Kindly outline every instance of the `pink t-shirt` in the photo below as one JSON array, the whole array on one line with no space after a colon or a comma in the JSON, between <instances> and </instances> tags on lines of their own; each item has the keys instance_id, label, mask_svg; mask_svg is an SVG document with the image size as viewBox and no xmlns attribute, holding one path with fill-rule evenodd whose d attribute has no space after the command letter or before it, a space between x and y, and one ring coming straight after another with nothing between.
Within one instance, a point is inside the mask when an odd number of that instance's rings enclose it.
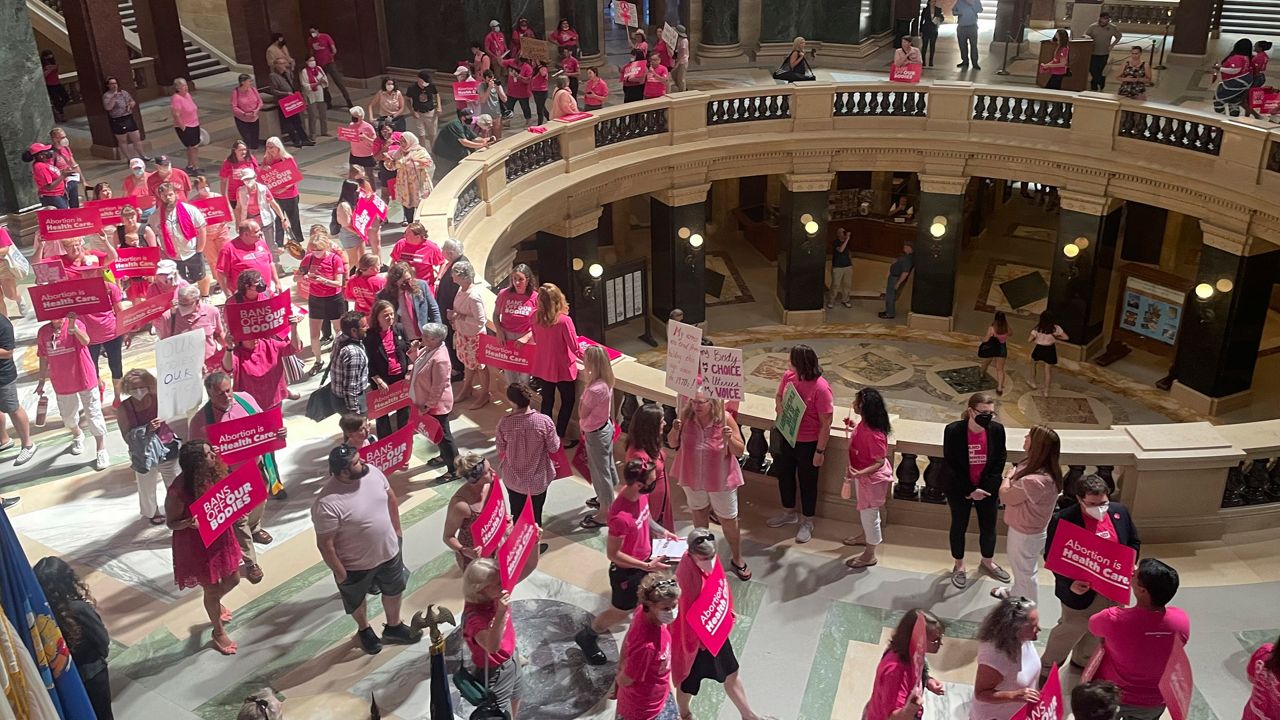
<instances>
[{"instance_id":1,"label":"pink t-shirt","mask_svg":"<svg viewBox=\"0 0 1280 720\"><path fill-rule=\"evenodd\" d=\"M1180 638L1185 644L1189 638L1190 626L1189 619L1184 611L1175 607L1166 607L1162 611L1135 607L1111 607L1094 614L1089 621L1089 630L1093 635L1105 639L1105 652L1095 678L1101 680L1110 680L1120 687L1122 695L1121 704L1141 707L1156 707L1164 704L1158 685L1172 653L1175 638Z\"/></svg>"},{"instance_id":2,"label":"pink t-shirt","mask_svg":"<svg viewBox=\"0 0 1280 720\"><path fill-rule=\"evenodd\" d=\"M834 412L833 395L829 383L822 377L807 381L800 380L794 371L788 370L781 379L777 394L778 398L784 397L787 384L793 384L807 408L799 424L797 435L797 442L810 442L818 440L820 425L820 416Z\"/></svg>"},{"instance_id":3,"label":"pink t-shirt","mask_svg":"<svg viewBox=\"0 0 1280 720\"><path fill-rule=\"evenodd\" d=\"M278 188L274 190L268 189L272 197L276 199L294 199L300 196L299 183ZM264 159L262 165L267 168L285 162L285 158L280 158L273 162Z\"/></svg>"},{"instance_id":4,"label":"pink t-shirt","mask_svg":"<svg viewBox=\"0 0 1280 720\"><path fill-rule=\"evenodd\" d=\"M327 65L333 62L336 47L331 37L326 33L321 32L312 37L308 37L308 46L315 57L317 64L321 66Z\"/></svg>"},{"instance_id":5,"label":"pink t-shirt","mask_svg":"<svg viewBox=\"0 0 1280 720\"><path fill-rule=\"evenodd\" d=\"M390 376L398 376L402 374L402 368L397 358L394 333L391 329L382 330L381 343L387 356L387 371Z\"/></svg>"},{"instance_id":6,"label":"pink t-shirt","mask_svg":"<svg viewBox=\"0 0 1280 720\"><path fill-rule=\"evenodd\" d=\"M648 621L644 615L644 607L637 607L620 651L621 661L620 672L624 672L632 681L631 685L617 687L617 717L641 720L656 718L661 714L671 688L671 635L668 626Z\"/></svg>"},{"instance_id":7,"label":"pink t-shirt","mask_svg":"<svg viewBox=\"0 0 1280 720\"><path fill-rule=\"evenodd\" d=\"M65 183L55 165L51 162L33 162L32 167L33 179L37 187L39 196L56 197L65 195ZM45 189L45 186L56 182L51 189Z\"/></svg>"},{"instance_id":8,"label":"pink t-shirt","mask_svg":"<svg viewBox=\"0 0 1280 720\"><path fill-rule=\"evenodd\" d=\"M1253 687L1252 693L1244 709L1243 720L1273 720L1280 717L1280 677L1267 668L1266 663L1268 659L1275 650L1275 643L1266 643L1257 649L1250 658L1246 670Z\"/></svg>"},{"instance_id":9,"label":"pink t-shirt","mask_svg":"<svg viewBox=\"0 0 1280 720\"><path fill-rule=\"evenodd\" d=\"M273 336L256 340L254 347L246 348L237 343L232 356L234 389L250 395L262 408L269 408L281 403L287 392L284 375L284 365L283 358L296 352L290 340Z\"/></svg>"},{"instance_id":10,"label":"pink t-shirt","mask_svg":"<svg viewBox=\"0 0 1280 720\"><path fill-rule=\"evenodd\" d=\"M549 85L549 70L545 67L540 66L534 72L530 82L530 87L531 91L540 92L547 92Z\"/></svg>"},{"instance_id":11,"label":"pink t-shirt","mask_svg":"<svg viewBox=\"0 0 1280 720\"><path fill-rule=\"evenodd\" d=\"M883 506L886 498L885 486L893 481L892 469L887 454L887 437L881 432L860 421L855 427L849 443L849 468L854 469L862 469L869 465L877 458L883 458L879 468L868 475L860 475L857 479L857 506L859 510Z\"/></svg>"},{"instance_id":12,"label":"pink t-shirt","mask_svg":"<svg viewBox=\"0 0 1280 720\"><path fill-rule=\"evenodd\" d=\"M93 313L78 314L78 319L85 327L92 345L101 344L113 339L119 335L117 328L117 318L114 307L122 301L123 294L119 286L113 283L105 283L113 309Z\"/></svg>"},{"instance_id":13,"label":"pink t-shirt","mask_svg":"<svg viewBox=\"0 0 1280 720\"><path fill-rule=\"evenodd\" d=\"M582 357L582 352L578 345L576 329L572 320L567 314L561 314L552 326L546 327L536 322L532 325L533 341L538 347L530 370L533 377L552 382L576 380L578 374L577 361Z\"/></svg>"},{"instance_id":14,"label":"pink t-shirt","mask_svg":"<svg viewBox=\"0 0 1280 720\"><path fill-rule=\"evenodd\" d=\"M649 498L642 493L635 501L628 500L623 494L619 493L611 505L608 514L608 535L621 538L620 551L640 560L647 560L651 557L652 547L649 523L650 519Z\"/></svg>"},{"instance_id":15,"label":"pink t-shirt","mask_svg":"<svg viewBox=\"0 0 1280 720\"><path fill-rule=\"evenodd\" d=\"M376 274L372 276L357 276L349 278L346 285L345 295L348 299L353 301L355 310L368 314L371 310L377 295L385 287L386 281L384 276Z\"/></svg>"},{"instance_id":16,"label":"pink t-shirt","mask_svg":"<svg viewBox=\"0 0 1280 720\"><path fill-rule=\"evenodd\" d=\"M609 92L607 82L603 79L598 77L587 83L586 87L593 95L598 97L593 98L584 96L584 100L586 108L598 108L603 106L604 100L608 96Z\"/></svg>"},{"instance_id":17,"label":"pink t-shirt","mask_svg":"<svg viewBox=\"0 0 1280 720\"><path fill-rule=\"evenodd\" d=\"M877 667L871 696L862 715L863 720L888 720L891 714L906 706L910 693L920 684L920 678L913 677L911 664L900 659L897 654L890 650L885 652Z\"/></svg>"},{"instance_id":18,"label":"pink t-shirt","mask_svg":"<svg viewBox=\"0 0 1280 720\"><path fill-rule=\"evenodd\" d=\"M507 93L509 97L518 99L531 97L531 89L530 84L533 73L532 66L527 63L519 63L514 60L507 60L502 64L509 68L507 83Z\"/></svg>"},{"instance_id":19,"label":"pink t-shirt","mask_svg":"<svg viewBox=\"0 0 1280 720\"><path fill-rule=\"evenodd\" d=\"M441 249L431 239L426 239L421 243L410 242L407 236L396 242L390 255L393 261L401 261L409 263L414 270L416 278L427 282L428 286L434 291L436 286L436 269L446 263L446 259Z\"/></svg>"},{"instance_id":20,"label":"pink t-shirt","mask_svg":"<svg viewBox=\"0 0 1280 720\"><path fill-rule=\"evenodd\" d=\"M171 107L179 122L183 126L189 128L199 126L198 109L193 97L188 94L174 93L171 97Z\"/></svg>"},{"instance_id":21,"label":"pink t-shirt","mask_svg":"<svg viewBox=\"0 0 1280 720\"><path fill-rule=\"evenodd\" d=\"M350 143L350 154L356 158L371 157L374 155L374 143L376 139L375 131L372 125L364 120L357 123L350 123L349 126L355 128L357 133L357 140Z\"/></svg>"},{"instance_id":22,"label":"pink t-shirt","mask_svg":"<svg viewBox=\"0 0 1280 720\"><path fill-rule=\"evenodd\" d=\"M335 252L329 252L322 259L318 259L311 253L303 260L309 273L319 275L330 280L336 280L339 275L346 267L346 262L342 255ZM341 288L318 282L309 283L309 293L315 297L331 297L337 295L341 292Z\"/></svg>"},{"instance_id":23,"label":"pink t-shirt","mask_svg":"<svg viewBox=\"0 0 1280 720\"><path fill-rule=\"evenodd\" d=\"M969 471L969 478L973 486L977 487L980 483L980 479L987 462L988 454L988 441L986 432L973 433L966 430L967 436Z\"/></svg>"},{"instance_id":24,"label":"pink t-shirt","mask_svg":"<svg viewBox=\"0 0 1280 720\"><path fill-rule=\"evenodd\" d=\"M270 283L272 277L273 263L272 255L264 240L257 240L251 248L247 248L242 244L242 240L237 236L223 246L218 257L216 270L226 276L228 286L226 290L234 293L237 286L237 279L242 272L252 269L257 270L262 274L264 282Z\"/></svg>"},{"instance_id":25,"label":"pink t-shirt","mask_svg":"<svg viewBox=\"0 0 1280 720\"><path fill-rule=\"evenodd\" d=\"M1054 56L1052 62L1057 63L1066 63L1069 56L1069 46L1064 46L1056 51ZM1064 64L1063 66L1052 68L1046 71L1051 75L1066 75L1069 68Z\"/></svg>"},{"instance_id":26,"label":"pink t-shirt","mask_svg":"<svg viewBox=\"0 0 1280 720\"><path fill-rule=\"evenodd\" d=\"M647 99L661 97L667 93L667 86L666 79L669 75L669 71L661 65L656 66L658 67L651 68L647 71L643 97Z\"/></svg>"},{"instance_id":27,"label":"pink t-shirt","mask_svg":"<svg viewBox=\"0 0 1280 720\"><path fill-rule=\"evenodd\" d=\"M463 635L471 655L473 666L479 668L488 667L493 668L503 664L514 655L516 647L516 638L510 611L506 615L505 624L499 649L492 653L487 652L475 639L477 634L488 629L497 613L493 604L483 604L465 603L463 611Z\"/></svg>"},{"instance_id":28,"label":"pink t-shirt","mask_svg":"<svg viewBox=\"0 0 1280 720\"><path fill-rule=\"evenodd\" d=\"M536 294L521 295L509 288L505 288L498 293L496 301L499 323L504 332L512 339L519 339L530 332L533 324L533 318L537 308L537 299Z\"/></svg>"},{"instance_id":29,"label":"pink t-shirt","mask_svg":"<svg viewBox=\"0 0 1280 720\"><path fill-rule=\"evenodd\" d=\"M219 177L227 181L227 196L232 203L238 201L239 190L243 183L239 178L239 171L246 168L254 169L256 174L258 167L258 162L252 155L248 155L246 161L234 162L225 159L219 171Z\"/></svg>"},{"instance_id":30,"label":"pink t-shirt","mask_svg":"<svg viewBox=\"0 0 1280 720\"><path fill-rule=\"evenodd\" d=\"M607 383L601 379L597 379L588 385L583 391L579 408L579 423L583 432L599 431L609 420L612 407L612 392Z\"/></svg>"},{"instance_id":31,"label":"pink t-shirt","mask_svg":"<svg viewBox=\"0 0 1280 720\"><path fill-rule=\"evenodd\" d=\"M736 457L732 457L727 449L721 424L716 424L712 418L705 427L694 415L689 421L682 423L677 452L674 459L673 474L681 486L707 492L724 492L741 486L744 482Z\"/></svg>"},{"instance_id":32,"label":"pink t-shirt","mask_svg":"<svg viewBox=\"0 0 1280 720\"><path fill-rule=\"evenodd\" d=\"M41 326L37 334L37 356L47 358L49 377L55 393L62 395L69 395L95 387L98 383L98 376L87 345L82 344L65 321L60 331L56 331L51 322ZM79 329L87 332L83 322L77 318L74 325Z\"/></svg>"}]
</instances>

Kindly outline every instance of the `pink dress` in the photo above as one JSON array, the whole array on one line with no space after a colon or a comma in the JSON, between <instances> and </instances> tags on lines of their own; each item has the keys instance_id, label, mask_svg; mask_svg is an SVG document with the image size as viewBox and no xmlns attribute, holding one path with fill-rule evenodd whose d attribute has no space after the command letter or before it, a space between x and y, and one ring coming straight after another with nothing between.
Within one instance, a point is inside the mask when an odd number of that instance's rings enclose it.
<instances>
[{"instance_id":1,"label":"pink dress","mask_svg":"<svg viewBox=\"0 0 1280 720\"><path fill-rule=\"evenodd\" d=\"M742 473L736 458L730 456L720 425L705 426L694 417L688 422L682 424L678 450L674 460L673 475L681 486L705 492L723 492L733 490L744 484Z\"/></svg>"},{"instance_id":2,"label":"pink dress","mask_svg":"<svg viewBox=\"0 0 1280 720\"><path fill-rule=\"evenodd\" d=\"M297 353L290 340L277 337L260 338L252 348L245 348L237 344L232 356L233 366L234 389L249 394L264 410L280 403L287 394L284 372L284 357Z\"/></svg>"},{"instance_id":3,"label":"pink dress","mask_svg":"<svg viewBox=\"0 0 1280 720\"><path fill-rule=\"evenodd\" d=\"M172 531L172 552L175 582L180 589L217 584L230 575L239 572L242 556L241 550L234 533L229 529L217 538L206 548L196 528L185 528ZM168 492L177 494L185 508L195 501L186 494L181 476L170 487ZM189 517L189 512L183 516Z\"/></svg>"},{"instance_id":4,"label":"pink dress","mask_svg":"<svg viewBox=\"0 0 1280 720\"><path fill-rule=\"evenodd\" d=\"M849 470L866 468L877 457L884 458L880 468L868 475L858 476L856 480L857 490L857 510L882 507L886 500L887 489L893 480L892 468L887 455L887 439L884 433L869 427L862 421L858 422L849 443Z\"/></svg>"}]
</instances>

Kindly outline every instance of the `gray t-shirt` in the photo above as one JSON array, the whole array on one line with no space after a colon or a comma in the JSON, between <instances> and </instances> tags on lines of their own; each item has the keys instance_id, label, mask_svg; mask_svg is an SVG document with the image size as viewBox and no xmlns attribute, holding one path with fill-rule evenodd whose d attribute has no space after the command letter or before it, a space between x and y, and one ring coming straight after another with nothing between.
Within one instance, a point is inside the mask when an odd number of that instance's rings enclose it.
<instances>
[{"instance_id":1,"label":"gray t-shirt","mask_svg":"<svg viewBox=\"0 0 1280 720\"><path fill-rule=\"evenodd\" d=\"M1084 34L1093 40L1092 55L1109 55L1113 42L1118 42L1123 35L1113 23L1104 27L1096 23L1089 26Z\"/></svg>"},{"instance_id":2,"label":"gray t-shirt","mask_svg":"<svg viewBox=\"0 0 1280 720\"><path fill-rule=\"evenodd\" d=\"M335 535L335 547L340 561L347 572L373 569L391 560L399 551L399 542L390 519L388 501L389 482L382 471L368 464L368 472L356 482L346 482L330 477L311 509L316 535Z\"/></svg>"}]
</instances>

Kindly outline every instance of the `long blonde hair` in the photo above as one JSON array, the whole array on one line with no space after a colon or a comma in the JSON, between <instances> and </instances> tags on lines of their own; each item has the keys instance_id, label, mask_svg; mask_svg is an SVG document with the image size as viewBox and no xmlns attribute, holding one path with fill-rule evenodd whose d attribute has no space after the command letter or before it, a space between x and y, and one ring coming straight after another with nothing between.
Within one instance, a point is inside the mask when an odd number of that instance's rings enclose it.
<instances>
[{"instance_id":1,"label":"long blonde hair","mask_svg":"<svg viewBox=\"0 0 1280 720\"><path fill-rule=\"evenodd\" d=\"M593 381L597 379L603 380L612 392L615 384L615 378L610 360L603 347L592 345L585 349L583 364Z\"/></svg>"},{"instance_id":2,"label":"long blonde hair","mask_svg":"<svg viewBox=\"0 0 1280 720\"><path fill-rule=\"evenodd\" d=\"M725 424L725 406L723 401L709 396L704 390L699 389L680 410L679 419L683 427L694 419L694 400L701 396L711 401L712 427L719 427Z\"/></svg>"},{"instance_id":3,"label":"long blonde hair","mask_svg":"<svg viewBox=\"0 0 1280 720\"><path fill-rule=\"evenodd\" d=\"M561 314L568 314L569 308L566 298L560 289L554 283L544 283L538 289L537 311L535 319L538 324L545 327L552 327Z\"/></svg>"}]
</instances>

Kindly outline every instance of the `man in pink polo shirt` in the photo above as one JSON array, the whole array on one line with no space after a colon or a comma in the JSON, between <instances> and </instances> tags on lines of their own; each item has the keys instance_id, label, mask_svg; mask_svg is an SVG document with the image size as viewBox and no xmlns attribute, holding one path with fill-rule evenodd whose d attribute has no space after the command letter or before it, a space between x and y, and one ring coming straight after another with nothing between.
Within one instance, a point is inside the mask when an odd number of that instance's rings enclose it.
<instances>
[{"instance_id":1,"label":"man in pink polo shirt","mask_svg":"<svg viewBox=\"0 0 1280 720\"><path fill-rule=\"evenodd\" d=\"M104 471L110 462L105 447L106 428L98 391L99 380L96 368L89 350L90 340L85 324L72 312L65 317L52 320L37 331L37 354L39 358L39 378L36 389L37 394L42 394L47 380L52 382L63 424L72 433L71 455L80 455L83 451L83 433L80 427L80 416L83 411L95 440L96 454L93 466L96 471Z\"/></svg>"},{"instance_id":2,"label":"man in pink polo shirt","mask_svg":"<svg viewBox=\"0 0 1280 720\"><path fill-rule=\"evenodd\" d=\"M202 299L198 287L187 285L177 291L176 306L166 311L155 324L156 334L161 339L198 329L205 334L205 347L204 370L206 374L220 367L222 347L226 344L224 328L219 310L206 300Z\"/></svg>"}]
</instances>

